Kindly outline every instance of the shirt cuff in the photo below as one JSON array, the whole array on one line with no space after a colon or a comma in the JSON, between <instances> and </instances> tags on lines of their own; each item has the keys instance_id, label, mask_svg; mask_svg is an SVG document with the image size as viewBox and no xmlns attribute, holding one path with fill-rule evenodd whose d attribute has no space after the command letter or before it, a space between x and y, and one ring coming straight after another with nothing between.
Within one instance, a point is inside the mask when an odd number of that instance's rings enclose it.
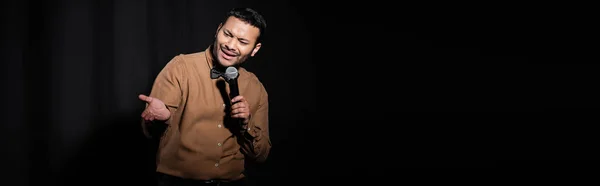
<instances>
[{"instance_id":1,"label":"shirt cuff","mask_svg":"<svg viewBox=\"0 0 600 186\"><path fill-rule=\"evenodd\" d=\"M260 138L260 136L261 132L259 128L252 126L254 125L248 124L247 127L247 129L244 129L243 133L246 138L256 140L254 141L258 141Z\"/></svg>"}]
</instances>

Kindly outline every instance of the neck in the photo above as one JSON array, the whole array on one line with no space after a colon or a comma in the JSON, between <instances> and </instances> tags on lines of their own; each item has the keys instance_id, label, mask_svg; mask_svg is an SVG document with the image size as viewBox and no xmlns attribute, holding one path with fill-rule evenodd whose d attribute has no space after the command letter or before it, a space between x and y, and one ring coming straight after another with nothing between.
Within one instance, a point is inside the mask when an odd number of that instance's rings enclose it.
<instances>
[{"instance_id":1,"label":"neck","mask_svg":"<svg viewBox=\"0 0 600 186\"><path fill-rule=\"evenodd\" d=\"M219 71L224 72L226 68L227 67L222 66L218 61L213 59L212 62L212 68L217 69Z\"/></svg>"}]
</instances>

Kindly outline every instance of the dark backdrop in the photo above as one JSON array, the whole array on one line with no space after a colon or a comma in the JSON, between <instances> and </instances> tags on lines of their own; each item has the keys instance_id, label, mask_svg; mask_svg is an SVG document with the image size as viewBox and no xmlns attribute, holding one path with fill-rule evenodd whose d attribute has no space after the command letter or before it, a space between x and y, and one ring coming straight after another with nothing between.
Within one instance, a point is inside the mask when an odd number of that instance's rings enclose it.
<instances>
[{"instance_id":1,"label":"dark backdrop","mask_svg":"<svg viewBox=\"0 0 600 186\"><path fill-rule=\"evenodd\" d=\"M565 14L550 14L524 6L500 5L441 4L421 4L407 3L396 5L374 2L355 4L344 3L327 5L322 2L290 1L133 1L2 1L2 123L1 127L3 181L32 185L48 185L94 183L111 184L120 179L146 184L152 182L154 143L143 138L139 124L139 116L145 104L137 99L139 93L148 93L155 76L174 55L202 51L209 44L224 12L234 6L250 6L263 13L269 25L269 35L257 56L245 66L257 74L270 94L273 149L267 164L250 169L254 182L281 185L338 181L342 177L350 183L386 180L384 175L393 175L425 176L432 173L429 165L442 159L479 155L492 149L490 158L505 159L591 158L596 154L586 148L598 139L590 131L598 103L595 58L585 58L592 48L574 44L584 33L572 30L587 30L578 21L565 21Z\"/></svg>"},{"instance_id":2,"label":"dark backdrop","mask_svg":"<svg viewBox=\"0 0 600 186\"><path fill-rule=\"evenodd\" d=\"M154 78L169 60L178 54L197 52L205 49L211 43L217 27L226 12L233 7L251 6L263 14L268 21L270 33L257 57L248 62L247 68L256 73L270 93L273 148L273 155L268 165L285 168L285 158L293 158L294 154L285 155L285 151L294 151L284 144L295 135L290 130L313 117L315 110L315 71L310 50L311 33L292 2L280 1L221 1L217 3L208 1L13 1L3 2L2 29L2 94L6 103L2 126L4 147L2 164L9 180L32 185L53 184L98 183L111 184L120 179L140 181L136 185L148 185L153 168L154 143L143 138L139 122L144 103L138 100L137 94L149 94ZM256 176L269 176L280 173L286 177L285 171L271 171ZM293 100L298 103L293 107L286 107L286 100ZM270 179L265 181L277 183L277 180Z\"/></svg>"}]
</instances>

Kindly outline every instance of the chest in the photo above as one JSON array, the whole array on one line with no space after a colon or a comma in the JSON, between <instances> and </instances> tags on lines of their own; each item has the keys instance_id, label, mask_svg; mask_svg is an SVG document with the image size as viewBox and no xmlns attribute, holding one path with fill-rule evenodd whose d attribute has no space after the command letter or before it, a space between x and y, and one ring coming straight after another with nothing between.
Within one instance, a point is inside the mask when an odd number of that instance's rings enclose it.
<instances>
[{"instance_id":1,"label":"chest","mask_svg":"<svg viewBox=\"0 0 600 186\"><path fill-rule=\"evenodd\" d=\"M201 119L221 120L226 114L230 112L231 105L230 100L230 94L233 87L222 79L211 79L196 81L190 81L188 84L188 91L186 96L185 94L186 102L185 109L189 109L194 111L193 115L198 119L203 120ZM250 106L250 113L255 112L258 104L259 97L255 94L253 90L258 88L253 86L247 81L240 79L237 84L238 91L240 95L244 96L244 97Z\"/></svg>"}]
</instances>

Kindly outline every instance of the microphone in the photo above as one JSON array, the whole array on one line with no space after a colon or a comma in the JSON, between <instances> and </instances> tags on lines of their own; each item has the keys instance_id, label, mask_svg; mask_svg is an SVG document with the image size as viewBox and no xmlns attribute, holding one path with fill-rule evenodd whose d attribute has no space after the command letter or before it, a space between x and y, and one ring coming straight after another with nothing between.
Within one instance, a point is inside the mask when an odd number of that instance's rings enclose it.
<instances>
[{"instance_id":1,"label":"microphone","mask_svg":"<svg viewBox=\"0 0 600 186\"><path fill-rule=\"evenodd\" d=\"M239 73L238 75L238 70L234 67L229 66L226 70L224 74L224 79L228 82L230 89L230 100L239 95L237 80ZM232 127L239 129L240 133L238 134L245 132L247 128L244 128L242 119L240 118L231 118L233 123L235 123L236 124ZM231 103L232 106L235 103Z\"/></svg>"},{"instance_id":2,"label":"microphone","mask_svg":"<svg viewBox=\"0 0 600 186\"><path fill-rule=\"evenodd\" d=\"M232 99L237 96L239 95L238 84L237 85L238 70L234 67L228 67L225 72L225 76L224 74L225 79L228 83L230 88L230 99Z\"/></svg>"}]
</instances>

